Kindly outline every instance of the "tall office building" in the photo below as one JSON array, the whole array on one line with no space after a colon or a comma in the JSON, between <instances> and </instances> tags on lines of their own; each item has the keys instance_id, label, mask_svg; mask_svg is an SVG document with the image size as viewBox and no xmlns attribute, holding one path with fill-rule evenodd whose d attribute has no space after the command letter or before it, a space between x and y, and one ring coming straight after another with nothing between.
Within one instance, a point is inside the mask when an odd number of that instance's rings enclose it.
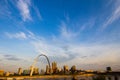
<instances>
[{"instance_id":1,"label":"tall office building","mask_svg":"<svg viewBox=\"0 0 120 80\"><path fill-rule=\"evenodd\" d=\"M53 73L56 73L57 71L57 63L56 62L52 62L52 69Z\"/></svg>"},{"instance_id":2,"label":"tall office building","mask_svg":"<svg viewBox=\"0 0 120 80\"><path fill-rule=\"evenodd\" d=\"M18 71L18 75L21 75L23 73L22 68L19 68Z\"/></svg>"},{"instance_id":3,"label":"tall office building","mask_svg":"<svg viewBox=\"0 0 120 80\"><path fill-rule=\"evenodd\" d=\"M46 74L50 74L49 71L49 67L50 66L46 65Z\"/></svg>"}]
</instances>

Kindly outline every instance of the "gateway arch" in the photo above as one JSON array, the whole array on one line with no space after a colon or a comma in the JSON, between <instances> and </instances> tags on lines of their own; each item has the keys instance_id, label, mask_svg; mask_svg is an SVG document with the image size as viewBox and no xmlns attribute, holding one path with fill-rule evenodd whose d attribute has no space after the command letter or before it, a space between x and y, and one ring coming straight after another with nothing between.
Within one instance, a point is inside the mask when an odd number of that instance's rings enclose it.
<instances>
[{"instance_id":1,"label":"gateway arch","mask_svg":"<svg viewBox=\"0 0 120 80\"><path fill-rule=\"evenodd\" d=\"M51 67L49 59L45 54L41 54L39 55L35 58L34 62L31 67L30 76L32 76L34 69L34 67L38 61L39 57L44 56L46 59L47 60L49 69L51 69Z\"/></svg>"}]
</instances>

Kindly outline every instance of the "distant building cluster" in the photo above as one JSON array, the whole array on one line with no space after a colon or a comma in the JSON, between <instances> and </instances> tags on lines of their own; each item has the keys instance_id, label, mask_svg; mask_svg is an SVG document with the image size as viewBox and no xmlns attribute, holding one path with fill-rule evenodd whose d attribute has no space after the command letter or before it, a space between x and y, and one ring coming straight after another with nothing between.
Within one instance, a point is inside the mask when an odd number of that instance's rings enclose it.
<instances>
[{"instance_id":1,"label":"distant building cluster","mask_svg":"<svg viewBox=\"0 0 120 80\"><path fill-rule=\"evenodd\" d=\"M56 62L52 62L52 67L50 69L47 64L46 66L46 70L45 74L73 74L78 71L79 70L77 70L75 65L71 67L71 69L69 69L69 67L66 65L63 66L63 68L58 68L57 63Z\"/></svg>"},{"instance_id":2,"label":"distant building cluster","mask_svg":"<svg viewBox=\"0 0 120 80\"><path fill-rule=\"evenodd\" d=\"M4 70L0 70L0 76L6 77L11 76L30 76L30 74L33 68L33 75L83 75L88 77L81 77L81 79L79 78L81 80L87 80L89 79L86 79L91 77L91 79L88 80L118 80L120 79L119 75L120 73L120 72L116 72L112 71L111 67L106 67L106 71L100 71L86 70L80 70L76 69L76 66L74 65L70 68L66 65L65 64L62 68L58 68L57 64L56 62L52 62L52 66L51 67L47 65L46 66L46 70L41 69L39 72L39 68L34 67L34 69L31 65L29 69L27 69L23 70L22 68L18 68L18 72L17 73L9 72L5 72Z\"/></svg>"},{"instance_id":3,"label":"distant building cluster","mask_svg":"<svg viewBox=\"0 0 120 80\"><path fill-rule=\"evenodd\" d=\"M63 66L63 68L58 68L57 63L58 62L52 62L52 64L50 68L47 64L46 66L46 70L41 69L40 71L39 68L34 67L33 70L33 75L55 75L53 74L62 75L76 74L80 74L81 75L87 73L97 73L95 72L99 73L103 73L104 72L89 70L80 70L76 69L76 66L74 65L70 68L66 65ZM22 68L18 68L18 72L17 73L9 72L4 72L4 70L0 70L0 76L12 76L16 75L19 76L24 75L22 76L26 75L30 75L30 74L32 67L31 65L29 69L27 69L23 70ZM106 67L106 72L111 72L111 70L112 72L111 67Z\"/></svg>"}]
</instances>

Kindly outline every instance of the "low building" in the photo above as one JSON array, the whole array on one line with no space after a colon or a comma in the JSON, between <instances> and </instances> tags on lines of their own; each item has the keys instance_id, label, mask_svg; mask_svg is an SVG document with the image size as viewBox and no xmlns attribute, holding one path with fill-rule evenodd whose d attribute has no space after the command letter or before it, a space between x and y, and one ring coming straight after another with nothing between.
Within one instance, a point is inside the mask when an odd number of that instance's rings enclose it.
<instances>
[{"instance_id":1,"label":"low building","mask_svg":"<svg viewBox=\"0 0 120 80\"><path fill-rule=\"evenodd\" d=\"M63 69L64 67L64 71L69 71L69 69L67 65L64 65Z\"/></svg>"},{"instance_id":2,"label":"low building","mask_svg":"<svg viewBox=\"0 0 120 80\"><path fill-rule=\"evenodd\" d=\"M4 74L4 70L0 70L0 76L3 76Z\"/></svg>"},{"instance_id":3,"label":"low building","mask_svg":"<svg viewBox=\"0 0 120 80\"><path fill-rule=\"evenodd\" d=\"M33 74L39 74L39 68L34 68L34 70Z\"/></svg>"},{"instance_id":4,"label":"low building","mask_svg":"<svg viewBox=\"0 0 120 80\"><path fill-rule=\"evenodd\" d=\"M90 73L95 71L91 70L86 70L86 72L90 72Z\"/></svg>"},{"instance_id":5,"label":"low building","mask_svg":"<svg viewBox=\"0 0 120 80\"><path fill-rule=\"evenodd\" d=\"M70 74L70 73L69 69L67 65L65 65L63 66L64 74Z\"/></svg>"},{"instance_id":6,"label":"low building","mask_svg":"<svg viewBox=\"0 0 120 80\"><path fill-rule=\"evenodd\" d=\"M41 69L40 74L45 74L45 73L44 69Z\"/></svg>"},{"instance_id":7,"label":"low building","mask_svg":"<svg viewBox=\"0 0 120 80\"><path fill-rule=\"evenodd\" d=\"M30 74L30 70L23 70L23 75L29 75Z\"/></svg>"},{"instance_id":8,"label":"low building","mask_svg":"<svg viewBox=\"0 0 120 80\"><path fill-rule=\"evenodd\" d=\"M10 72L5 72L5 76L10 76Z\"/></svg>"}]
</instances>

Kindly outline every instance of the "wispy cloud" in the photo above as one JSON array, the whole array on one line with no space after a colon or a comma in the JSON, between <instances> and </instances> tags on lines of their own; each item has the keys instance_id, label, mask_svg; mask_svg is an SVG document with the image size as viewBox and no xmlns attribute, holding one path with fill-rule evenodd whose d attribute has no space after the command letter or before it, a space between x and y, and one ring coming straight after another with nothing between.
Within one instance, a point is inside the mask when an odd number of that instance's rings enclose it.
<instances>
[{"instance_id":1,"label":"wispy cloud","mask_svg":"<svg viewBox=\"0 0 120 80\"><path fill-rule=\"evenodd\" d=\"M11 17L12 12L10 10L10 6L7 5L9 5L7 0L3 0L5 1L1 1L0 4L1 9L0 10L0 17L3 18L11 19L12 15Z\"/></svg>"},{"instance_id":2,"label":"wispy cloud","mask_svg":"<svg viewBox=\"0 0 120 80\"><path fill-rule=\"evenodd\" d=\"M96 21L95 22L96 18L97 17L91 17L91 18L84 21L83 20L83 24L81 19L75 20L71 20L69 16L67 15L66 15L64 20L61 20L59 26L58 25L60 34L59 38L60 38L67 41L71 41L77 39L79 37L80 38L82 34L84 34L85 31L89 31L93 29L95 25ZM55 39L55 36L53 36L53 39Z\"/></svg>"},{"instance_id":3,"label":"wispy cloud","mask_svg":"<svg viewBox=\"0 0 120 80\"><path fill-rule=\"evenodd\" d=\"M40 40L42 38L38 36L37 36L32 32L28 30L26 30L26 32L21 31L12 33L8 32L5 32L4 35L9 38L11 39L15 39L26 40L26 39L31 40Z\"/></svg>"},{"instance_id":4,"label":"wispy cloud","mask_svg":"<svg viewBox=\"0 0 120 80\"><path fill-rule=\"evenodd\" d=\"M120 4L119 6L120 2L119 0L116 0L115 4L114 5L114 9L113 9L111 14L107 19L103 25L102 28L104 29L114 22L115 21L120 18Z\"/></svg>"},{"instance_id":5,"label":"wispy cloud","mask_svg":"<svg viewBox=\"0 0 120 80\"><path fill-rule=\"evenodd\" d=\"M3 0L5 1L1 1L0 6L1 7L0 12L0 17L2 18L6 18L11 20L14 21L14 25L15 23L18 24L16 22L18 21L19 23L18 17L19 19L19 15L21 17L22 21L25 21L23 22L28 21L32 21L37 19L42 20L43 19L40 12L39 7L38 9L37 5L36 5L31 1L33 0L19 0L15 1ZM18 15L16 12L15 14L16 10L20 11L19 12ZM12 11L14 10L15 12ZM33 15L35 16L30 16ZM14 7L15 9L13 9ZM32 13L33 12L35 13Z\"/></svg>"},{"instance_id":6,"label":"wispy cloud","mask_svg":"<svg viewBox=\"0 0 120 80\"><path fill-rule=\"evenodd\" d=\"M33 46L35 51L37 52L35 53L42 54L40 53L45 54L50 58L50 61L56 61L60 64L58 65L63 65L68 64L66 65L73 66L71 65L76 64L79 68L81 65L92 64L96 64L97 67L99 65L95 63L97 63L108 64L110 65L119 63L118 61L120 56L118 56L120 52L119 49L119 45L115 44L111 44L107 45L103 44L99 44L95 43L95 44L90 43L86 45L85 44L83 45L79 43L80 44L68 43L67 43L61 40L59 40L60 38L60 36L59 36L55 39L59 41L57 42L56 42L51 39L49 40L44 37L41 37L36 35L30 31L29 30L27 35L26 33L27 38L30 42L29 43ZM14 56L8 55L3 56L6 57L7 60L11 60L15 60L17 58L13 58L13 59L11 58ZM91 66L90 68L91 68L95 66Z\"/></svg>"},{"instance_id":7,"label":"wispy cloud","mask_svg":"<svg viewBox=\"0 0 120 80\"><path fill-rule=\"evenodd\" d=\"M95 63L102 63L101 65L107 64L111 65L119 63L118 61L120 56L118 56L120 51L119 51L118 47L120 46L115 44L111 45L113 44L108 45L100 44L94 44L84 45L69 43L65 43L61 41L62 43L60 44L59 42L57 43L50 42L45 39L43 41L41 40L37 41L33 41L33 43L32 43L34 46L37 52L41 54L41 52L45 52L43 53L46 54L50 59L53 58L55 59L51 59L56 61L60 64L58 65L63 65L67 64L67 65L71 66L75 64L76 66L77 64L79 68L80 67L82 63L87 64L96 64L97 67L97 64ZM91 66L90 68L94 67L95 66Z\"/></svg>"},{"instance_id":8,"label":"wispy cloud","mask_svg":"<svg viewBox=\"0 0 120 80\"><path fill-rule=\"evenodd\" d=\"M95 24L95 19L91 19L89 20L80 27L80 31L83 31L93 28Z\"/></svg>"},{"instance_id":9,"label":"wispy cloud","mask_svg":"<svg viewBox=\"0 0 120 80\"><path fill-rule=\"evenodd\" d=\"M38 16L36 17L40 20L42 20L42 17L40 12L37 6L34 5L31 0L18 0L17 2L17 6L19 10L22 17L23 22L24 21L31 20L29 21L33 20L33 17L30 15L34 14ZM36 13L31 13L33 11Z\"/></svg>"},{"instance_id":10,"label":"wispy cloud","mask_svg":"<svg viewBox=\"0 0 120 80\"><path fill-rule=\"evenodd\" d=\"M30 0L18 0L17 5L18 8L22 17L23 21L29 20L33 20L32 19L30 12L30 8L31 2Z\"/></svg>"},{"instance_id":11,"label":"wispy cloud","mask_svg":"<svg viewBox=\"0 0 120 80\"><path fill-rule=\"evenodd\" d=\"M12 38L23 39L27 39L27 37L25 33L24 32L20 32L13 34L6 32L5 35L12 39Z\"/></svg>"},{"instance_id":12,"label":"wispy cloud","mask_svg":"<svg viewBox=\"0 0 120 80\"><path fill-rule=\"evenodd\" d=\"M78 64L85 62L83 63L86 64L95 64L101 62L104 64L109 63L112 65L112 64L117 63L118 63L117 60L118 60L120 56L117 56L119 53L120 52L118 48L120 46L116 44L110 44L106 45L102 44L96 44L98 43L94 44L90 43L86 45L81 45L80 43L78 44L70 43L66 43L62 41L60 42L61 41L56 42L49 40L48 42L48 40L44 38L45 39L37 39L33 41L32 42L32 43L35 48L37 52L41 54L43 52L48 56L50 57L48 58L52 58L54 57L57 62L60 62L60 64L66 64L71 65L69 64L74 65L71 63ZM57 38L58 40L60 39L58 38ZM108 58L105 57L110 57Z\"/></svg>"},{"instance_id":13,"label":"wispy cloud","mask_svg":"<svg viewBox=\"0 0 120 80\"><path fill-rule=\"evenodd\" d=\"M39 10L36 6L33 6L34 9L36 13L39 20L42 20L43 19Z\"/></svg>"}]
</instances>

